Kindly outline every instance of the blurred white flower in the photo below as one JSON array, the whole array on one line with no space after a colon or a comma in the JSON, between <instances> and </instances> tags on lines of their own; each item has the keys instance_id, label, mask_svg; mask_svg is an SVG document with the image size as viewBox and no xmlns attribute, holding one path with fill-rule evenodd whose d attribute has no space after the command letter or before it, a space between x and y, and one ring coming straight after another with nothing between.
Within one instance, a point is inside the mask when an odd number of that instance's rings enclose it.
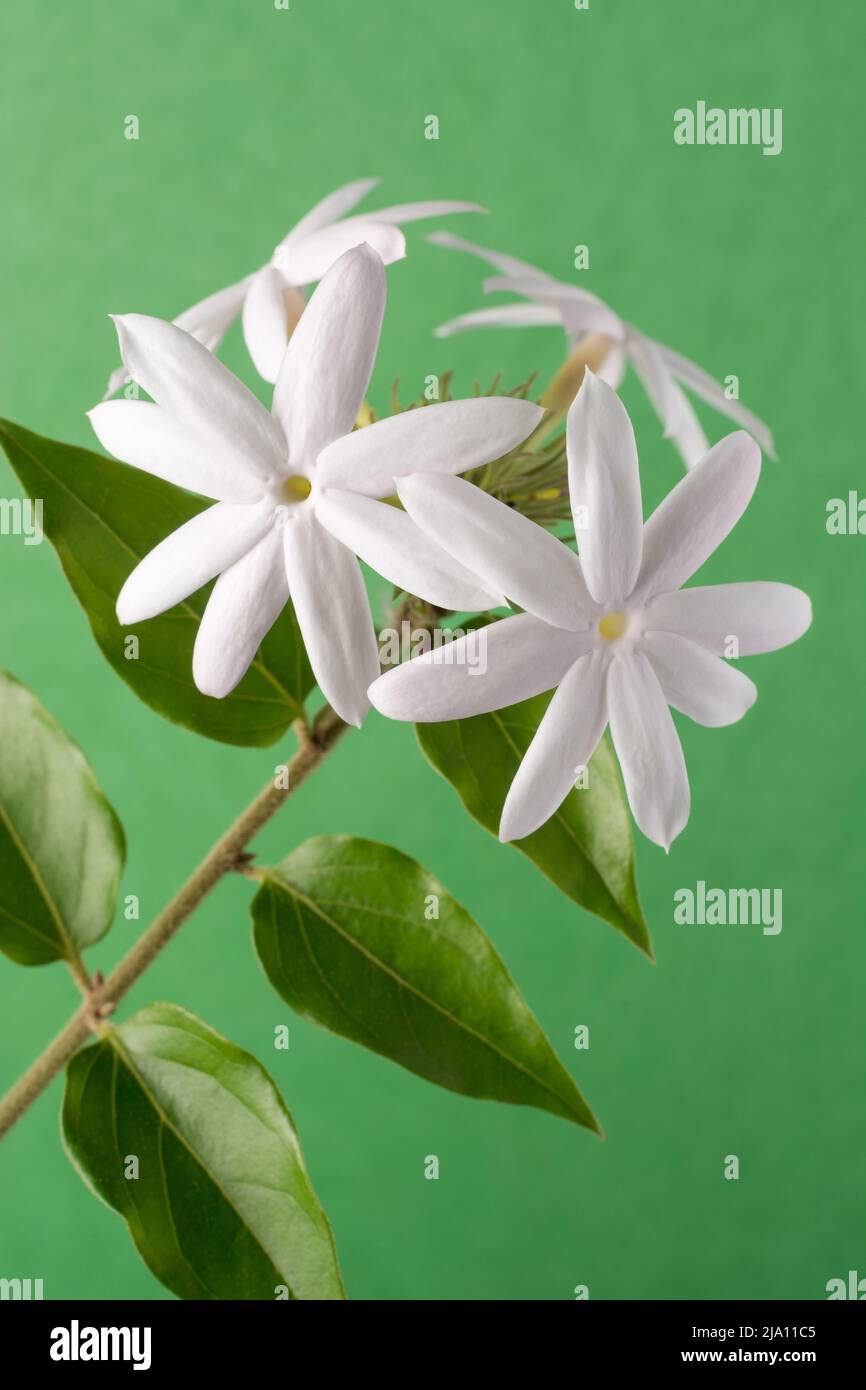
<instances>
[{"instance_id":1,"label":"blurred white flower","mask_svg":"<svg viewBox=\"0 0 866 1390\"><path fill-rule=\"evenodd\" d=\"M307 303L300 289L319 281L335 260L347 250L365 242L374 248L386 265L405 257L405 240L399 228L402 223L454 213L487 211L473 202L435 200L404 204L346 218L346 214L380 182L376 178L354 181L322 199L292 228L275 249L271 261L240 281L213 294L180 314L173 322L215 353L232 323L241 314L245 340L256 369L265 380L275 384L288 340ZM129 372L121 365L110 376L105 398L110 397L126 382Z\"/></svg>"},{"instance_id":2,"label":"blurred white flower","mask_svg":"<svg viewBox=\"0 0 866 1390\"><path fill-rule=\"evenodd\" d=\"M174 606L219 574L197 633L192 668L197 687L206 694L223 698L237 685L290 595L316 679L335 710L347 721L358 725L368 707L367 688L379 671L376 635L357 555L396 585L440 607L466 612L505 602L398 508L376 499L394 495L396 475L408 471L464 472L507 452L530 434L543 414L540 407L521 399L485 397L424 406L353 431L376 355L386 297L385 270L377 252L365 245L344 253L322 278L284 355L270 412L195 337L159 319L132 314L115 319L124 365L155 402L119 400L101 403L89 415L103 446L122 461L218 501L163 540L129 575L116 604L123 624L139 623Z\"/></svg>"},{"instance_id":3,"label":"blurred white flower","mask_svg":"<svg viewBox=\"0 0 866 1390\"><path fill-rule=\"evenodd\" d=\"M631 422L615 390L588 371L567 420L569 487L581 558L546 531L459 478L410 476L398 480L399 497L422 529L440 538L454 556L527 611L487 627L487 674L472 673L457 642L414 659L376 679L369 692L372 705L391 718L424 722L468 718L557 688L511 786L501 817L500 839L513 841L532 833L553 814L574 785L578 769L586 766L609 722L634 818L645 835L667 849L689 819L690 792L683 754L668 705L709 727L739 720L757 697L754 683L721 657L770 651L798 639L812 621L809 599L800 590L778 583L747 583L680 589L724 539L748 505L760 472L760 449L741 431L725 437L680 481L644 525L637 454Z\"/></svg>"},{"instance_id":4,"label":"blurred white flower","mask_svg":"<svg viewBox=\"0 0 866 1390\"><path fill-rule=\"evenodd\" d=\"M521 295L525 301L471 312L443 324L434 331L441 338L477 326L560 326L566 331L572 349L589 334L600 335L609 345L597 373L615 389L620 385L627 361L632 365L662 423L665 437L671 438L688 469L706 454L708 441L682 386L748 431L770 457L775 457L772 435L764 422L726 393L725 389L694 362L638 331L589 291L558 281L535 267L441 231L427 237L434 244L475 254L501 272L483 282L485 292L506 291Z\"/></svg>"}]
</instances>

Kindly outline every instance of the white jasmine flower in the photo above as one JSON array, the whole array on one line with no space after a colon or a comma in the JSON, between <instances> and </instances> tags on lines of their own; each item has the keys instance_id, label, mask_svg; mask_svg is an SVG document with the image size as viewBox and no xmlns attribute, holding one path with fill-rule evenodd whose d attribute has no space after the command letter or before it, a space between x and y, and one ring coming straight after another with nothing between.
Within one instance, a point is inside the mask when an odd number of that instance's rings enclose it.
<instances>
[{"instance_id":1,"label":"white jasmine flower","mask_svg":"<svg viewBox=\"0 0 866 1390\"><path fill-rule=\"evenodd\" d=\"M269 412L226 367L191 335L159 319L132 314L115 319L124 364L155 402L119 400L98 404L89 417L104 448L127 463L218 501L158 544L127 578L116 604L122 624L138 623L169 609L219 574L196 636L192 674L201 692L223 698L239 683L290 595L316 679L338 714L358 725L368 707L366 689L379 671L376 637L357 555L394 584L440 607L464 611L501 604L504 600L443 549L402 510L376 499L394 495L396 475L407 470L461 472L498 457L520 443L538 423L542 409L525 400L487 397L425 406L352 432L377 351L386 294L384 267L378 253L365 245L343 254L321 281L287 347Z\"/></svg>"},{"instance_id":2,"label":"white jasmine flower","mask_svg":"<svg viewBox=\"0 0 866 1390\"><path fill-rule=\"evenodd\" d=\"M289 232L277 246L269 262L240 281L213 294L180 314L173 322L215 353L234 320L241 314L244 338L256 369L265 380L275 384L286 345L307 303L301 289L319 281L334 261L346 251L364 242L375 248L386 265L405 257L405 239L399 228L401 224L425 218L463 212L486 212L480 205L463 201L437 200L403 204L360 215L344 216L380 182L375 178L354 181L322 199ZM112 372L106 393L107 399L124 384L129 374L123 365Z\"/></svg>"},{"instance_id":3,"label":"white jasmine flower","mask_svg":"<svg viewBox=\"0 0 866 1390\"><path fill-rule=\"evenodd\" d=\"M724 659L736 638L739 656L773 650L797 639L809 625L812 609L805 593L782 583L746 583L680 589L733 528L752 496L760 471L760 449L744 431L724 437L675 487L644 525L636 447L629 415L613 389L589 371L567 417L570 497L582 558L541 528L459 478L409 476L398 480L399 496L421 527L440 537L453 555L527 611L487 627L487 673L479 676L462 658L459 641L416 658L375 680L369 692L372 705L391 718L424 722L462 719L497 709L558 687L511 786L502 814L499 838L512 841L532 833L556 811L590 758L609 722L635 821L646 836L667 849L687 822L691 795L682 751L668 705L706 726L722 726L739 720L757 697L752 681Z\"/></svg>"},{"instance_id":4,"label":"white jasmine flower","mask_svg":"<svg viewBox=\"0 0 866 1390\"><path fill-rule=\"evenodd\" d=\"M465 314L436 328L436 336L444 337L469 328L485 326L559 326L565 329L572 350L588 334L600 335L609 346L597 373L615 389L620 385L628 361L632 365L664 427L664 436L671 438L688 469L705 455L709 443L682 386L750 432L770 458L775 456L772 436L766 424L737 400L728 398L723 387L693 361L644 335L613 312L601 299L585 290L554 279L535 267L443 232L430 235L429 240L438 245L474 253L495 267L501 273L484 281L485 292L508 291L523 296L527 302L502 305Z\"/></svg>"}]
</instances>

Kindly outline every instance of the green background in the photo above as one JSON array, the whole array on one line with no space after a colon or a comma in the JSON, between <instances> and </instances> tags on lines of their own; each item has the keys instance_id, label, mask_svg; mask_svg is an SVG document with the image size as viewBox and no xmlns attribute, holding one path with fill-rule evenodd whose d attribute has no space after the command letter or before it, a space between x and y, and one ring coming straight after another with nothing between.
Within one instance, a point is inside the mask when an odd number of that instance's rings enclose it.
<instances>
[{"instance_id":1,"label":"green background","mask_svg":"<svg viewBox=\"0 0 866 1390\"><path fill-rule=\"evenodd\" d=\"M693 816L669 856L640 841L638 878L659 964L562 898L527 862L469 821L417 751L411 729L371 716L269 827L258 848L273 860L314 832L349 831L391 842L432 869L487 929L606 1128L606 1143L540 1112L463 1100L290 1016L265 984L249 947L248 884L226 881L139 985L123 1012L162 997L189 1007L268 1064L296 1118L316 1189L331 1216L350 1297L393 1299L568 1299L582 1282L594 1298L822 1298L828 1278L866 1268L864 1230L863 611L863 537L826 535L825 504L862 481L863 191L859 173L865 104L858 64L866 29L855 0L820 8L809 0L615 1L577 12L571 0L293 0L285 13L268 0L154 0L134 6L94 0L76 5L5 6L2 22L2 413L47 436L93 444L86 418L116 360L109 311L171 315L256 266L313 201L349 179L381 173L370 207L417 198L464 197L486 204L490 218L451 218L453 229L570 278L575 243L589 244L591 265L579 278L640 327L720 376L739 373L743 398L774 427L781 461L767 464L750 512L703 573L705 581L764 578L796 582L814 597L815 626L796 647L744 663L761 695L743 723L715 732L679 720L693 788ZM211 744L163 722L118 681L98 652L51 550L0 536L0 661L28 684L84 747L126 826L131 847L123 891L141 896L142 923L119 922L90 960L110 967L283 755ZM57 1081L0 1150L0 1276L42 1277L49 1298L162 1297L116 1217L92 1198L60 1150ZM482 304L480 263L426 245L425 224L408 228L410 258L390 272L390 301L371 397L384 410L393 377L417 395L427 374L455 367L459 395L501 368L512 382L557 367L563 340L555 329L472 333L443 344L429 335L434 323ZM13 1081L74 1007L73 988L61 967L24 971L0 957L1 1084ZM703 98L710 104L784 108L784 149L675 147L672 111ZM777 938L752 927L674 926L673 891L701 879L717 887L782 887L785 925ZM679 479L680 465L632 376L623 391L636 425L648 507ZM253 383L237 327L226 360ZM291 1051L273 1052L273 1027L291 1023ZM740 1156L740 1181L723 1180L726 1154ZM424 1181L425 1155L439 1155L441 1180ZM123 139L125 115L139 115L141 140ZM577 1024L590 1025L590 1051L573 1050ZM424 139L425 115L439 115L439 142ZM704 413L713 440L727 431L722 418ZM4 495L19 495L4 463Z\"/></svg>"}]
</instances>

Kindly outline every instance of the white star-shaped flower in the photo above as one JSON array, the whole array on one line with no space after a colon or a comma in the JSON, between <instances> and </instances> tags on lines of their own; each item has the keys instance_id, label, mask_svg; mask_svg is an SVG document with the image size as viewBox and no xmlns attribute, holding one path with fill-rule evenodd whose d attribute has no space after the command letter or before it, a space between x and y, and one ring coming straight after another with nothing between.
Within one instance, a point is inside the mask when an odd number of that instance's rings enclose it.
<instances>
[{"instance_id":1,"label":"white star-shaped flower","mask_svg":"<svg viewBox=\"0 0 866 1390\"><path fill-rule=\"evenodd\" d=\"M740 656L773 650L799 638L812 620L809 598L791 585L760 582L680 589L728 534L749 503L760 472L760 451L749 435L738 431L721 440L675 487L644 525L636 447L630 419L614 389L588 371L567 418L570 497L581 558L544 530L461 479L412 476L398 480L398 492L409 514L429 533L440 536L452 554L526 611L487 627L487 672L481 676L461 650L477 633L431 651L376 679L369 692L372 704L388 717L421 722L461 719L498 709L557 687L512 784L502 812L500 839L515 840L532 833L556 811L590 758L609 723L635 821L646 836L667 849L689 819L690 791L682 751L668 705L707 727L734 723L749 709L757 693L752 681L721 657L733 653L732 638Z\"/></svg>"},{"instance_id":2,"label":"white star-shaped flower","mask_svg":"<svg viewBox=\"0 0 866 1390\"><path fill-rule=\"evenodd\" d=\"M687 469L704 457L708 447L706 435L682 386L751 433L767 455L775 458L773 439L768 426L736 399L731 399L716 380L691 360L645 335L617 315L600 298L583 289L559 281L531 265L441 231L428 237L434 244L472 253L492 264L500 273L483 282L485 292L506 291L521 295L528 302L509 304L467 313L436 328L436 336L445 337L469 328L488 326L559 326L564 328L572 349L590 333L608 341L608 347L597 373L613 387L619 388L627 362L631 363L664 427L664 435L673 441Z\"/></svg>"},{"instance_id":3,"label":"white star-shaped flower","mask_svg":"<svg viewBox=\"0 0 866 1390\"><path fill-rule=\"evenodd\" d=\"M257 371L267 382L275 383L289 338L306 306L302 288L318 281L341 254L365 242L376 250L386 266L405 257L405 239L399 228L402 223L454 213L487 211L482 206L464 201L436 200L403 204L360 215L344 216L380 182L375 178L354 181L322 199L292 228L274 250L270 261L235 284L218 291L180 314L173 322L215 353L240 313L246 345ZM106 399L119 389L130 375L123 365L109 377Z\"/></svg>"},{"instance_id":4,"label":"white star-shaped flower","mask_svg":"<svg viewBox=\"0 0 866 1390\"><path fill-rule=\"evenodd\" d=\"M464 472L511 450L535 428L543 411L524 399L485 397L423 406L352 431L374 364L386 298L385 271L379 254L365 245L343 254L322 279L287 347L269 412L237 378L191 335L159 319L130 314L116 319L124 365L154 401L106 401L89 413L103 446L122 461L218 501L167 537L132 571L117 600L118 618L128 626L169 609L219 574L196 636L192 671L199 690L216 697L226 696L245 674L261 641L291 596L316 680L342 718L358 725L368 707L366 689L379 671L377 641L357 555L394 584L440 607L466 612L505 602L399 508L378 500L395 494L395 476L408 471Z\"/></svg>"}]
</instances>

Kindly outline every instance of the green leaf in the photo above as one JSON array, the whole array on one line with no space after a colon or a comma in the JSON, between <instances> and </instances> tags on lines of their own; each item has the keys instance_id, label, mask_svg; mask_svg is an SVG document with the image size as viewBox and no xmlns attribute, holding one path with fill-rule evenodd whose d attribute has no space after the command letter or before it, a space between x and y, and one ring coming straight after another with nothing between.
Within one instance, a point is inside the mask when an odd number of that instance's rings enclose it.
<instances>
[{"instance_id":1,"label":"green leaf","mask_svg":"<svg viewBox=\"0 0 866 1390\"><path fill-rule=\"evenodd\" d=\"M311 839L264 875L252 906L255 945L267 976L279 995L300 1014L397 1062L426 1079L466 1095L534 1106L600 1132L597 1122L482 929L429 872L393 847L337 834Z\"/></svg>"},{"instance_id":2,"label":"green leaf","mask_svg":"<svg viewBox=\"0 0 866 1390\"><path fill-rule=\"evenodd\" d=\"M0 670L0 951L24 965L38 965L61 959L76 961L79 951L97 941L111 926L125 854L124 834L116 815L100 789L82 752L31 693L5 671Z\"/></svg>"},{"instance_id":3,"label":"green leaf","mask_svg":"<svg viewBox=\"0 0 866 1390\"><path fill-rule=\"evenodd\" d=\"M146 1008L77 1054L68 1065L62 1115L63 1134L71 1159L100 1196L125 1219L140 1254L155 1276L180 1298L194 1300L342 1299L344 1295L330 1226L309 1181L295 1128L275 1085L258 1061L181 1008L161 1002Z\"/></svg>"},{"instance_id":4,"label":"green leaf","mask_svg":"<svg viewBox=\"0 0 866 1390\"><path fill-rule=\"evenodd\" d=\"M536 832L513 844L573 901L617 928L652 959L649 934L636 890L631 824L617 763L606 737L600 744L589 765L589 786L572 791L552 818ZM470 815L496 836L502 809L511 782L547 708L552 694L544 694L493 713L462 720L416 726L418 741L429 762L455 788Z\"/></svg>"},{"instance_id":5,"label":"green leaf","mask_svg":"<svg viewBox=\"0 0 866 1390\"><path fill-rule=\"evenodd\" d=\"M98 454L41 437L8 422L0 421L0 440L27 494L43 502L44 531L57 551L67 579L85 611L99 647L116 672L144 702L166 718L213 739L232 744L266 746L274 742L298 716L314 682L292 606L288 605L265 639L247 675L231 695L219 701L199 693L192 679L192 652L198 625L211 585L155 619L124 630L115 616L116 597L133 567L166 536L210 504L148 474ZM138 658L129 658L126 641L131 633L139 639Z\"/></svg>"}]
</instances>

